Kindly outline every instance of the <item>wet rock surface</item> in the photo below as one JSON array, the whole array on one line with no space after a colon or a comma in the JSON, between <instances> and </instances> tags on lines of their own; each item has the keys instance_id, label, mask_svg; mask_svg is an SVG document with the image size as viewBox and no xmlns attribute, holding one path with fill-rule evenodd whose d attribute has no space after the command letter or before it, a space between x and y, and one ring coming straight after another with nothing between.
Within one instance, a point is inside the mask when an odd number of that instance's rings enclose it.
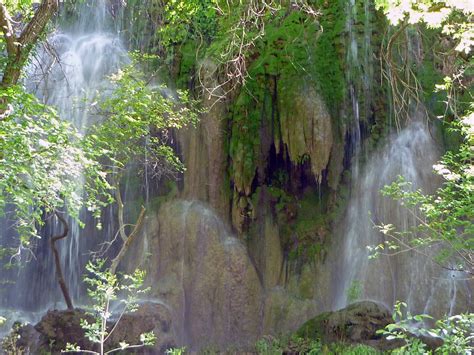
<instances>
[{"instance_id":1,"label":"wet rock surface","mask_svg":"<svg viewBox=\"0 0 474 355\"><path fill-rule=\"evenodd\" d=\"M149 252L154 256L147 265L148 282L152 289L152 296L165 302L173 311L173 319L177 328L181 344L185 344L192 349L199 349L211 345L218 348L234 345L252 344L260 334L260 328L262 312L262 286L256 271L248 255L244 244L232 237L218 216L200 203L179 201L162 206L158 218L159 225L147 227L152 233L152 238L149 242Z\"/></svg>"}]
</instances>

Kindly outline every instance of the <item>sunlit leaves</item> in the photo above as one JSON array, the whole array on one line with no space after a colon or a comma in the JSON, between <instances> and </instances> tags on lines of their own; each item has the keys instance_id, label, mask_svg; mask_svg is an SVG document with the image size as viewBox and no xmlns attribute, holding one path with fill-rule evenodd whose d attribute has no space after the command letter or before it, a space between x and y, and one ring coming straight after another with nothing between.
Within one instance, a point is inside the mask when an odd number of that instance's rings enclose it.
<instances>
[{"instance_id":1,"label":"sunlit leaves","mask_svg":"<svg viewBox=\"0 0 474 355\"><path fill-rule=\"evenodd\" d=\"M165 3L164 10L165 23L158 31L161 41L164 46L168 46L184 42L187 39L198 39L200 40L208 38L215 33L217 26L217 0L172 0Z\"/></svg>"},{"instance_id":2,"label":"sunlit leaves","mask_svg":"<svg viewBox=\"0 0 474 355\"><path fill-rule=\"evenodd\" d=\"M474 337L472 330L474 326L474 314L461 314L453 316L447 316L435 322L435 326L427 329L421 326L428 320L433 320L431 316L423 314L417 315L413 315L408 311L406 302L397 302L394 307L393 316L394 323L388 325L383 329L376 332L383 335L389 340L402 340L404 345L396 349L393 353L400 354L428 353L425 344L420 341L419 336L434 337L443 339L442 345L436 349L436 354L469 354L474 350L472 344Z\"/></svg>"},{"instance_id":3,"label":"sunlit leaves","mask_svg":"<svg viewBox=\"0 0 474 355\"><path fill-rule=\"evenodd\" d=\"M88 286L88 293L93 301L93 311L90 315L94 317L94 321L91 322L85 319L81 320L81 327L84 329L86 337L93 343L100 344L102 349L110 334L114 331L115 327L110 328L106 326L112 316L111 308L112 302L118 301L118 293L126 295L125 299L120 301L122 304L121 314L116 322L120 322L121 316L126 312L134 312L137 308L137 298L139 295L149 291L149 288L144 288L143 284L145 277L145 272L137 269L132 275L124 275L121 279L109 270L105 268L105 260L98 260L95 262L90 262L85 266L88 273L84 280ZM155 344L156 337L153 332L140 334L140 344L136 345L132 345L124 341L121 341L118 348L110 350L104 354L112 353L118 350L122 350ZM70 345L65 351L77 351L77 347ZM98 352L88 351L89 352L99 354Z\"/></svg>"},{"instance_id":4,"label":"sunlit leaves","mask_svg":"<svg viewBox=\"0 0 474 355\"><path fill-rule=\"evenodd\" d=\"M474 25L470 19L474 13L474 6L472 1L466 0L438 1L439 0L376 0L376 4L377 8L383 9L388 19L392 25L397 25L406 20L410 24L424 23L431 28L441 28L443 32L458 41L456 50L468 54L474 45ZM455 20L451 20L458 15L464 17L463 21Z\"/></svg>"},{"instance_id":5,"label":"sunlit leaves","mask_svg":"<svg viewBox=\"0 0 474 355\"><path fill-rule=\"evenodd\" d=\"M163 86L153 86L145 80L145 75L132 65L123 69L114 75L110 79L114 85L114 89L110 96L103 97L97 109L104 118L103 122L92 127L86 139L86 145L94 147L98 154L97 158L113 168L108 170L109 176L116 174L130 162L140 162L148 165L152 173L156 175L171 174L182 171L184 167L169 145L172 135L172 130L182 128L197 121L197 111L185 92L178 92L174 93Z\"/></svg>"},{"instance_id":6,"label":"sunlit leaves","mask_svg":"<svg viewBox=\"0 0 474 355\"><path fill-rule=\"evenodd\" d=\"M99 166L90 156L89 152L82 147L82 138L68 122L61 120L53 109L39 103L34 96L27 94L16 86L2 91L1 96L11 103L11 111L8 117L0 122L0 207L3 212L7 204L14 206L15 216L8 216L16 221L17 230L23 243L27 243L30 236L37 236L37 226L43 224L43 214L60 209L67 209L72 216L77 218L80 208L84 203L84 198L88 199L88 204L97 209L98 197L104 193L104 182L98 174ZM87 188L92 195L84 195L82 190L83 180L83 171L88 171L91 177L97 179L94 189Z\"/></svg>"},{"instance_id":7,"label":"sunlit leaves","mask_svg":"<svg viewBox=\"0 0 474 355\"><path fill-rule=\"evenodd\" d=\"M15 87L3 90L1 94L10 104L7 119L0 120L0 211L10 204L14 210L14 215L8 217L16 222L16 228L23 244L27 245L30 237L38 236L37 228L43 224L45 215L56 210L66 210L73 217L79 220L79 212L83 206L98 219L103 208L113 201L111 195L113 183L120 179L120 172L131 162L145 164L154 175L170 175L183 171L184 167L170 146L171 130L181 128L196 121L198 111L194 109L186 93L173 93L164 87L150 85L145 80L144 74L130 66L110 78L115 87L90 108L103 115L103 120L90 128L85 137L81 136L74 127L63 118L59 118L53 109L40 103L36 98Z\"/></svg>"}]
</instances>

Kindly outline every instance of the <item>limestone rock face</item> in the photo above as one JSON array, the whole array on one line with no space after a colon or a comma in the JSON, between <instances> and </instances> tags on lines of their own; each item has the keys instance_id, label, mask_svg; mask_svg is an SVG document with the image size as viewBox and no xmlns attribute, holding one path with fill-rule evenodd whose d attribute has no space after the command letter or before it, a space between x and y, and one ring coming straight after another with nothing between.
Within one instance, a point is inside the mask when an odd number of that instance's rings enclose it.
<instances>
[{"instance_id":1,"label":"limestone rock face","mask_svg":"<svg viewBox=\"0 0 474 355\"><path fill-rule=\"evenodd\" d=\"M312 173L320 183L322 176L322 171L325 170L328 164L333 143L333 133L331 121L331 117L323 100L313 86L304 87L292 94L291 104L283 109L281 117L281 138L287 149L292 162L297 163L309 157Z\"/></svg>"},{"instance_id":2,"label":"limestone rock face","mask_svg":"<svg viewBox=\"0 0 474 355\"><path fill-rule=\"evenodd\" d=\"M225 130L227 109L227 103L217 98L223 94L221 89L216 89L211 96L210 91L203 90L202 104L205 109L201 116L196 128L192 127L186 130L179 132L180 144L184 157L184 162L187 169L184 178L184 197L188 199L199 199L207 202L225 219L229 204L229 197L223 193L227 159L224 147ZM219 87L217 65L210 60L206 60L201 63L200 70L200 76L203 86L210 89Z\"/></svg>"},{"instance_id":3,"label":"limestone rock face","mask_svg":"<svg viewBox=\"0 0 474 355\"><path fill-rule=\"evenodd\" d=\"M238 240L230 236L221 220L201 203L180 201L175 201L162 206L156 224L148 226L149 234L149 252L154 258L147 263L149 283L152 288L152 296L162 299L173 311L173 317L177 332L180 336L180 343L198 349L207 346L227 347L236 344L240 346L253 343L260 333L260 328L262 313L262 288L260 280L243 244Z\"/></svg>"},{"instance_id":4,"label":"limestone rock face","mask_svg":"<svg viewBox=\"0 0 474 355\"><path fill-rule=\"evenodd\" d=\"M302 321L317 314L318 306L316 300L304 299L292 295L282 287L275 287L266 294L265 307L263 323L263 334L279 334L283 328L285 332L294 331L301 325Z\"/></svg>"}]
</instances>

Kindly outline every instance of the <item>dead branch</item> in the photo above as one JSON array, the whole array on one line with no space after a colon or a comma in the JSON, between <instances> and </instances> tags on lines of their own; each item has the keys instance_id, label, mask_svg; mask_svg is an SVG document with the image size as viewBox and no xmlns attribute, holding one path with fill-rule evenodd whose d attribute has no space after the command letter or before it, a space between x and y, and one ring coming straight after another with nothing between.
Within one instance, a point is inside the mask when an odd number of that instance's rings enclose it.
<instances>
[{"instance_id":1,"label":"dead branch","mask_svg":"<svg viewBox=\"0 0 474 355\"><path fill-rule=\"evenodd\" d=\"M110 273L115 274L117 268L120 262L128 250L130 246L136 237L139 233L143 224L146 210L142 205L141 210L139 216L135 225L132 231L123 244L118 254L112 261L110 268Z\"/></svg>"},{"instance_id":2,"label":"dead branch","mask_svg":"<svg viewBox=\"0 0 474 355\"><path fill-rule=\"evenodd\" d=\"M240 87L244 86L248 77L248 58L256 44L257 40L261 38L265 35L265 22L268 14L273 15L284 7L284 3L280 0L250 0L242 12L239 21L233 25L229 31L229 40L227 45L218 59L218 66L216 69L216 74L222 74L222 78L217 84L213 83L210 86L206 81L206 77L209 77L209 73L203 74L202 66L198 72L198 79L204 94L208 96L208 99L214 98L214 104L219 101L224 100L232 92ZM321 14L316 10L305 0L291 0L291 9L294 11L300 11L311 17L316 18ZM235 7L232 0L227 2L226 10L216 5L217 12L221 15L225 15L231 11L235 11Z\"/></svg>"},{"instance_id":3,"label":"dead branch","mask_svg":"<svg viewBox=\"0 0 474 355\"><path fill-rule=\"evenodd\" d=\"M102 243L99 251L92 253L94 257L103 257L117 240L119 236L122 241L122 245L120 250L116 256L112 261L109 269L112 274L116 274L116 269L128 250L133 241L135 240L141 229L145 218L146 210L142 205L139 215L135 224L124 224L124 205L121 194L119 183L115 183L116 199L117 200L119 228L112 240L107 242ZM126 227L133 227L131 232L127 236Z\"/></svg>"}]
</instances>

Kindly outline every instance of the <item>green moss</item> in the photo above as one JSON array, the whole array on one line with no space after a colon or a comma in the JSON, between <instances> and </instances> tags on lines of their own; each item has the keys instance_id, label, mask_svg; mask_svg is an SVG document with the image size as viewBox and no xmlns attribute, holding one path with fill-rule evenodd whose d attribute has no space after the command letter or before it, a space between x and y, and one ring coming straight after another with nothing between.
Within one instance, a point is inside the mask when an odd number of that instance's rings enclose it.
<instances>
[{"instance_id":1,"label":"green moss","mask_svg":"<svg viewBox=\"0 0 474 355\"><path fill-rule=\"evenodd\" d=\"M325 254L325 243L328 231L328 225L329 221L328 216L323 206L327 206L327 195L319 196L316 192L311 190L305 193L303 198L297 201L296 219L288 223L281 223L281 227L283 232L284 244L285 249L288 250L290 258L305 261L310 261L317 257L323 258Z\"/></svg>"},{"instance_id":2,"label":"green moss","mask_svg":"<svg viewBox=\"0 0 474 355\"><path fill-rule=\"evenodd\" d=\"M177 80L177 86L181 88L186 88L194 75L196 68L197 59L199 54L197 50L197 45L196 41L187 40L181 47L179 51L180 55L180 67L179 74Z\"/></svg>"},{"instance_id":3,"label":"green moss","mask_svg":"<svg viewBox=\"0 0 474 355\"><path fill-rule=\"evenodd\" d=\"M261 88L258 82L254 81L250 81L248 85L241 91L235 103L232 108L231 120L232 124L229 154L232 159L231 171L231 175L238 190L241 191L249 188L254 178L257 167L257 160L260 149L260 130L264 121L271 117L271 98L269 90L265 88Z\"/></svg>"},{"instance_id":4,"label":"green moss","mask_svg":"<svg viewBox=\"0 0 474 355\"><path fill-rule=\"evenodd\" d=\"M320 22L323 32L317 39L314 56L315 72L315 78L319 85L323 96L333 116L337 117L339 107L343 100L345 89L345 84L343 61L344 42L343 33L345 26L345 11L344 6L345 2L341 0L328 1L318 0L315 5L321 10Z\"/></svg>"},{"instance_id":5,"label":"green moss","mask_svg":"<svg viewBox=\"0 0 474 355\"><path fill-rule=\"evenodd\" d=\"M324 329L322 325L328 318L331 314L331 312L325 312L309 320L302 325L296 332L296 336L303 338L321 339L324 335Z\"/></svg>"},{"instance_id":6,"label":"green moss","mask_svg":"<svg viewBox=\"0 0 474 355\"><path fill-rule=\"evenodd\" d=\"M369 346L361 344L352 344L340 343L324 344L318 339L306 338L295 335L289 336L281 336L277 338L269 337L263 338L257 341L255 348L257 354L262 355L287 354L317 354L330 355L334 354L357 355L373 355L382 354L381 352Z\"/></svg>"},{"instance_id":7,"label":"green moss","mask_svg":"<svg viewBox=\"0 0 474 355\"><path fill-rule=\"evenodd\" d=\"M310 86L318 86L328 106L335 114L343 100L344 90L344 77L342 69L341 52L338 46L342 46L342 34L345 20L340 15L343 8L343 1L336 1L324 8L320 23L303 12L284 9L278 12L273 18L269 18L265 28L265 36L256 42L254 52L249 54L250 65L248 69L249 78L232 105L232 123L229 153L232 159L231 174L238 190L248 189L253 180L256 170L259 165L258 159L260 150L261 128L266 125L273 126L274 139L278 142L279 138L278 107L290 111L294 105L293 95L300 86L302 77ZM217 53L223 44L218 40L207 53ZM321 25L326 26L321 32Z\"/></svg>"}]
</instances>

